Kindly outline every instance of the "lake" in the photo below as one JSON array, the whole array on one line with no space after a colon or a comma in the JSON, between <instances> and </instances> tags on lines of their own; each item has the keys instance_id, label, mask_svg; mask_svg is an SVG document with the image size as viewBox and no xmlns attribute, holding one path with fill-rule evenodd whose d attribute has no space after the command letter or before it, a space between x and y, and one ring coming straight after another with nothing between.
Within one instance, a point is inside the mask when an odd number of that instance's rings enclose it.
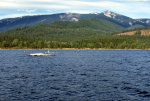
<instances>
[{"instance_id":1,"label":"lake","mask_svg":"<svg viewBox=\"0 0 150 101\"><path fill-rule=\"evenodd\" d=\"M150 101L150 50L51 50L51 52L56 52L56 56L36 57L28 56L29 53L43 52L47 52L47 50L0 50L0 101L40 101L101 101Z\"/></svg>"}]
</instances>

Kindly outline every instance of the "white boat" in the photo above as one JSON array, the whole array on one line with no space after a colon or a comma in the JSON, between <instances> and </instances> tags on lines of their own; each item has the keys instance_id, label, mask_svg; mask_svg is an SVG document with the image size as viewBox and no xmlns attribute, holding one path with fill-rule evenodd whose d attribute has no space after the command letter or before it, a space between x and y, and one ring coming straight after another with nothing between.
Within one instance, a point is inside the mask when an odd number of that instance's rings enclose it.
<instances>
[{"instance_id":1,"label":"white boat","mask_svg":"<svg viewBox=\"0 0 150 101\"><path fill-rule=\"evenodd\" d=\"M30 56L55 56L55 55L48 51L49 52L43 53L34 53L28 55Z\"/></svg>"},{"instance_id":2,"label":"white boat","mask_svg":"<svg viewBox=\"0 0 150 101\"><path fill-rule=\"evenodd\" d=\"M41 53L32 53L34 54L29 54L29 56L55 56L53 54L49 54Z\"/></svg>"}]
</instances>

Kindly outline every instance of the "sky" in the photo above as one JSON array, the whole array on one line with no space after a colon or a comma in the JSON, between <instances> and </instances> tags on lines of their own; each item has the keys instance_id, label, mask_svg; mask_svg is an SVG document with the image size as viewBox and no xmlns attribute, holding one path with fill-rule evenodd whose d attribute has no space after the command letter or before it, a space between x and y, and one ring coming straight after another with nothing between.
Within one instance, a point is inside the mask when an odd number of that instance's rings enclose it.
<instances>
[{"instance_id":1,"label":"sky","mask_svg":"<svg viewBox=\"0 0 150 101\"><path fill-rule=\"evenodd\" d=\"M75 13L79 13L84 14L97 12L100 13L107 10L124 15L134 18L150 18L150 0L0 0L0 19L9 18L19 17L23 16L32 15L54 14L57 13L66 13L70 12Z\"/></svg>"}]
</instances>

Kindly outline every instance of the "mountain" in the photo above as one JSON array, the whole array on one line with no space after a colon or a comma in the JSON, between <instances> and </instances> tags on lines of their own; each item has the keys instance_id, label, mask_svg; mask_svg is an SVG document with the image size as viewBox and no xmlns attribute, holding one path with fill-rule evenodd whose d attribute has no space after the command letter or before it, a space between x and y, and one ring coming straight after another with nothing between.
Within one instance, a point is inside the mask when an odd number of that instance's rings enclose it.
<instances>
[{"instance_id":1,"label":"mountain","mask_svg":"<svg viewBox=\"0 0 150 101\"><path fill-rule=\"evenodd\" d=\"M135 19L133 19L129 17L122 15L112 12L108 11L106 11L100 14L104 15L104 16L108 18L107 19L108 20L117 24L124 27L125 28L129 28L136 25L148 26L148 23L144 23L139 20ZM106 19L107 18L105 18L103 19ZM149 23L150 25L150 22Z\"/></svg>"},{"instance_id":2,"label":"mountain","mask_svg":"<svg viewBox=\"0 0 150 101\"><path fill-rule=\"evenodd\" d=\"M89 38L94 37L98 37L102 35L103 34L108 34L114 32L116 32L124 30L124 28L118 25L106 20L102 20L95 18L92 18L88 19L83 19L76 22L64 21L57 21L47 24L39 24L37 25L20 28L13 29L5 32L1 32L2 35L6 35L17 38L18 37L25 37L40 38L50 40L76 40Z\"/></svg>"},{"instance_id":3,"label":"mountain","mask_svg":"<svg viewBox=\"0 0 150 101\"><path fill-rule=\"evenodd\" d=\"M29 16L25 16L21 17L13 18L4 19L0 20L0 30L1 32L4 31L15 28L19 27L30 26L38 24L43 24L50 23L56 21L69 21L76 22L82 19L84 19L95 18L109 21L114 23L125 28L129 28L135 26L135 27L138 26L138 27L141 26L150 26L150 19L133 19L129 17L122 15L109 11L104 11L106 12L98 13L83 14L73 13L63 13L48 15L43 15Z\"/></svg>"},{"instance_id":4,"label":"mountain","mask_svg":"<svg viewBox=\"0 0 150 101\"><path fill-rule=\"evenodd\" d=\"M138 22L142 22L140 23L147 24L149 27L150 25L150 19L134 19Z\"/></svg>"}]
</instances>

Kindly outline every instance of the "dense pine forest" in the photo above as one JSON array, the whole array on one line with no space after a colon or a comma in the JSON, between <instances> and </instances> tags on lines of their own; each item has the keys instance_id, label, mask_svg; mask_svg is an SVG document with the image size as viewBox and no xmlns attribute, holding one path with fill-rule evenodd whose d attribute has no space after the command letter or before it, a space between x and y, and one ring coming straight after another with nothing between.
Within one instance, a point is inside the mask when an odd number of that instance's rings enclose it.
<instances>
[{"instance_id":1,"label":"dense pine forest","mask_svg":"<svg viewBox=\"0 0 150 101\"><path fill-rule=\"evenodd\" d=\"M99 49L97 48L106 49L146 49L150 48L150 37L148 36L141 35L142 32L143 34L145 29L147 32L150 28L148 28L150 27L127 30L124 28L118 25L108 21L93 18L91 19L87 19L81 20L77 22L62 21L58 21L48 24L41 24L33 26L28 27L28 26L22 28L18 28L4 32L0 32L0 48L12 48L21 49L30 48L35 49L52 48L56 49L57 48L77 48L81 49L84 48ZM132 31L136 31L135 35L130 36L124 35L116 35L119 33L125 32L129 32Z\"/></svg>"}]
</instances>

